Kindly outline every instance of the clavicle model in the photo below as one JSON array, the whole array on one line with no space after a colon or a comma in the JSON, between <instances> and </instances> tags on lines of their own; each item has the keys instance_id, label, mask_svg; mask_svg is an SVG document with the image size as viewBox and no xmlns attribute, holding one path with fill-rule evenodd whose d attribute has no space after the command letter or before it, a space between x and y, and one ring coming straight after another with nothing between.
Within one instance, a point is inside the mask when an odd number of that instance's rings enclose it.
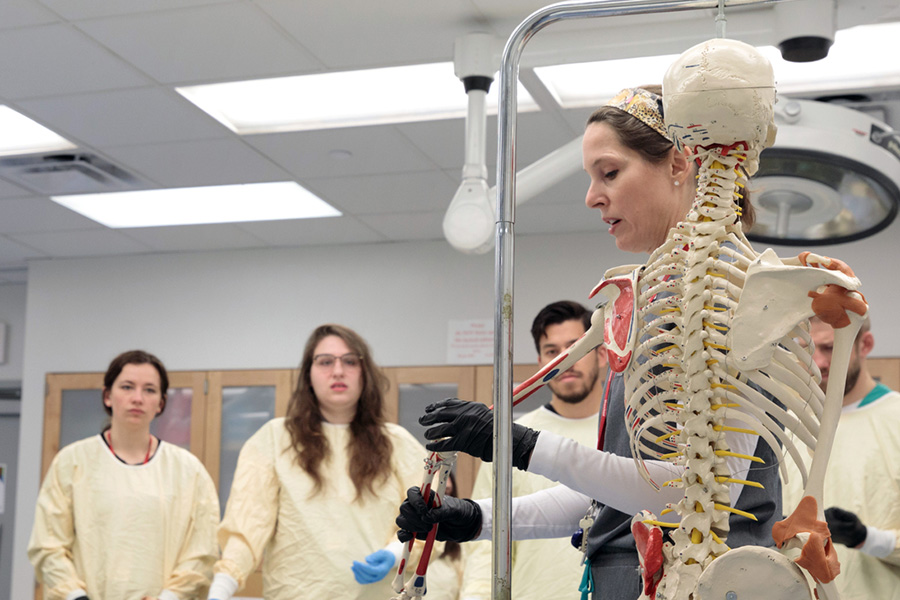
<instances>
[{"instance_id":1,"label":"clavicle model","mask_svg":"<svg viewBox=\"0 0 900 600\"><path fill-rule=\"evenodd\" d=\"M674 63L665 76L663 101L667 130L679 148L688 147L699 165L696 196L691 210L644 265L610 269L590 296L599 294L606 302L593 314L591 327L579 341L514 391L514 402L525 397L603 342L612 369L624 375L627 426L637 467L650 485L683 487L684 498L657 516L644 510L632 519L644 576L644 598L665 600L810 598L811 591L798 565L811 574L820 600L838 598L832 582L837 566L823 520L822 482L842 402L843 383L853 341L867 310L857 279L843 262L808 253L782 260L770 249L758 254L742 232L740 220L743 172L751 176L758 168L759 153L774 141L775 91L771 65L753 47L732 40L716 39L691 48ZM729 517L756 518L731 506L735 486L761 486L735 473L736 468L776 468L780 465L760 465L753 451L760 437L779 455L790 456L800 467L806 488L803 512L776 526L775 538L783 552L755 546L728 549ZM819 388L820 374L813 361L807 321L814 314L837 329L828 395ZM643 463L650 458L677 465L676 478L666 482L653 481ZM815 452L807 474L790 434ZM784 553L805 543L812 545L797 562ZM671 542L662 543L662 527L670 528ZM660 518L671 511L679 520L670 524Z\"/></svg>"}]
</instances>

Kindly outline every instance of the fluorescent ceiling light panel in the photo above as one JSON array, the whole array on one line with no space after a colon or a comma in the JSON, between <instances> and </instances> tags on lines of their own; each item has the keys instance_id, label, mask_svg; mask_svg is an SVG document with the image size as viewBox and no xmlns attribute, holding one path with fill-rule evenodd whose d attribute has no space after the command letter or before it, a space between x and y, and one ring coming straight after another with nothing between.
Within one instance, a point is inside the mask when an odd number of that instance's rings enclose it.
<instances>
[{"instance_id":1,"label":"fluorescent ceiling light panel","mask_svg":"<svg viewBox=\"0 0 900 600\"><path fill-rule=\"evenodd\" d=\"M768 46L758 49L772 62L778 93L804 93L890 86L900 84L900 66L892 49L900 35L900 22L855 27L835 33L835 42L826 58L816 62L796 63L784 61L776 48ZM538 67L534 70L562 108L600 106L614 96L624 87L645 84L660 84L668 67L678 56L668 55Z\"/></svg>"},{"instance_id":2,"label":"fluorescent ceiling light panel","mask_svg":"<svg viewBox=\"0 0 900 600\"><path fill-rule=\"evenodd\" d=\"M76 145L29 118L4 105L0 105L0 149L0 156L29 154L43 152L74 149Z\"/></svg>"},{"instance_id":3,"label":"fluorescent ceiling light panel","mask_svg":"<svg viewBox=\"0 0 900 600\"><path fill-rule=\"evenodd\" d=\"M422 121L465 117L468 101L461 82L455 75L452 62L309 75L193 86L176 88L180 94L238 134L257 134ZM524 88L518 85L518 111L538 111L538 106ZM489 113L497 113L498 85L492 85L487 101Z\"/></svg>"},{"instance_id":4,"label":"fluorescent ceiling light panel","mask_svg":"<svg viewBox=\"0 0 900 600\"><path fill-rule=\"evenodd\" d=\"M77 195L55 196L52 200L110 228L124 228L278 220L341 216L340 212L294 182L275 182L250 184Z\"/></svg>"}]
</instances>

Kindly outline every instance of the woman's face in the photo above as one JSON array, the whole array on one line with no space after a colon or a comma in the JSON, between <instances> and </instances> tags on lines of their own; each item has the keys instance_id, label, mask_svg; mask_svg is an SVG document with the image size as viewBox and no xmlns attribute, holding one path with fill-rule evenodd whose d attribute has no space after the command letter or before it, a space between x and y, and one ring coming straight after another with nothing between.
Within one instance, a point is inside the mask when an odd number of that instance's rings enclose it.
<instances>
[{"instance_id":1,"label":"woman's face","mask_svg":"<svg viewBox=\"0 0 900 600\"><path fill-rule=\"evenodd\" d=\"M143 429L148 428L154 417L162 411L163 403L160 374L152 364L126 364L110 388L104 392L104 402L112 411L112 426Z\"/></svg>"},{"instance_id":2,"label":"woman's face","mask_svg":"<svg viewBox=\"0 0 900 600\"><path fill-rule=\"evenodd\" d=\"M324 338L317 344L313 353L314 360L310 372L311 383L323 416L328 423L341 424L350 423L354 418L358 402L362 392L362 367L357 356L339 336L331 335ZM317 364L316 356L329 355L332 360L326 360L328 367ZM346 362L333 357L345 357L351 355ZM351 360L355 357L356 361Z\"/></svg>"},{"instance_id":3,"label":"woman's face","mask_svg":"<svg viewBox=\"0 0 900 600\"><path fill-rule=\"evenodd\" d=\"M608 230L616 239L617 248L625 251L650 253L665 241L669 229L683 219L690 207L690 198L682 191L686 185L686 170L689 164L685 158L673 150L667 159L657 164L649 162L636 152L622 144L613 128L605 122L589 124L583 138L583 165L592 180L585 200L587 207L600 209L603 221L609 226Z\"/></svg>"}]
</instances>

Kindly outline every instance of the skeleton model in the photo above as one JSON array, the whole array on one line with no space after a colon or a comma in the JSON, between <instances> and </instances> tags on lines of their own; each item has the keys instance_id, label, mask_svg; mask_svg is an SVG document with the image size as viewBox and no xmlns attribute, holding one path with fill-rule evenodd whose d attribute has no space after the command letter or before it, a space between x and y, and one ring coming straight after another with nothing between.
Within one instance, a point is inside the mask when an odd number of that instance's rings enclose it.
<instances>
[{"instance_id":1,"label":"skeleton model","mask_svg":"<svg viewBox=\"0 0 900 600\"><path fill-rule=\"evenodd\" d=\"M838 597L831 582L838 569L822 512L822 481L842 401L842 392L851 346L868 306L856 291L860 283L842 262L805 253L782 261L770 249L758 255L743 234L739 220L740 169L752 176L758 166L759 153L774 141L773 111L775 92L771 65L749 45L719 38L688 49L670 68L663 82L666 126L677 146L690 148L700 166L696 196L691 210L643 266L612 268L591 295L602 293L608 302L594 313L591 329L571 348L514 391L514 401L525 397L604 341L613 370L624 373L627 425L637 466L648 483L684 488L683 500L663 511L676 513L680 522L670 526L646 510L633 517L632 528L641 558L645 599L678 600L811 597L799 563L814 577L819 599ZM807 494L799 513L776 526L776 542L794 550L808 541L796 563L777 551L760 547L727 548L730 515L756 519L730 506L731 486L760 485L734 476L728 464L761 460L752 455L758 435L779 455L790 455L800 466ZM820 374L812 359L806 320L814 314L838 329L827 397L819 388ZM669 482L652 482L641 457L671 462L682 475ZM808 474L785 429L816 453ZM663 544L661 527L673 527L670 543ZM730 440L746 450L742 453L729 446Z\"/></svg>"},{"instance_id":2,"label":"skeleton model","mask_svg":"<svg viewBox=\"0 0 900 600\"><path fill-rule=\"evenodd\" d=\"M757 254L742 232L739 209L741 169L749 176L757 170L760 152L774 141L774 83L771 65L752 46L721 38L692 47L671 66L663 82L666 126L678 148L689 147L700 166L693 208L643 266L612 268L590 295L602 294L607 300L592 316L592 326L577 342L514 391L514 403L522 400L604 342L612 369L625 374L626 423L637 467L649 484L683 487L683 499L665 510L679 516L678 523L668 524L646 510L631 521L645 579L642 600L739 600L754 598L794 600L812 597L802 566L814 579L819 600L837 600L832 581L839 570L822 511L823 478L842 403L843 386L852 345L867 308L851 270L839 261L803 252L799 257L781 260L770 249ZM729 517L756 519L730 505L733 486L760 485L737 477L733 465L761 460L751 454L759 437L779 455L789 456L799 465L807 495L793 515L773 528L773 536L784 553L758 546L728 547ZM807 319L814 314L837 329L827 396L819 389L820 374L813 361ZM643 460L667 461L680 476L668 482L652 482ZM808 473L788 432L815 453ZM419 598L425 583L414 578L399 598ZM671 542L663 543L662 527L672 527ZM426 466L426 484L435 471Z\"/></svg>"}]
</instances>

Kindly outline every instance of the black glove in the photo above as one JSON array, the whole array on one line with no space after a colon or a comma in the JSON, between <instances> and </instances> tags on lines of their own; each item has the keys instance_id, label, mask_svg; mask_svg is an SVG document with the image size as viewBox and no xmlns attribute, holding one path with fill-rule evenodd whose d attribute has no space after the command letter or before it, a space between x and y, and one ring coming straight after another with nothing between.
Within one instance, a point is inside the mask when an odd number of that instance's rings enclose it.
<instances>
[{"instance_id":1,"label":"black glove","mask_svg":"<svg viewBox=\"0 0 900 600\"><path fill-rule=\"evenodd\" d=\"M827 524L833 541L847 546L851 548L855 548L863 543L867 536L867 528L860 520L856 514L838 507L831 507L824 511Z\"/></svg>"},{"instance_id":2,"label":"black glove","mask_svg":"<svg viewBox=\"0 0 900 600\"><path fill-rule=\"evenodd\" d=\"M436 536L437 541L465 542L473 539L480 533L482 522L481 508L473 501L444 495L442 507L428 508L419 487L411 487L407 493L407 499L400 505L400 513L396 520L396 524L401 530L398 534L398 539L402 542L407 542L415 536L419 539L425 539L435 523L439 524ZM429 498L433 501L435 493L432 489Z\"/></svg>"},{"instance_id":3,"label":"black glove","mask_svg":"<svg viewBox=\"0 0 900 600\"><path fill-rule=\"evenodd\" d=\"M439 424L426 430L425 437L429 440L436 440L425 445L427 449L433 451L461 451L481 459L486 462L492 462L493 424L493 412L486 406L477 402L468 402L453 398L444 400L430 405L425 409L426 414L419 419L419 423L424 426ZM521 470L527 470L533 450L540 432L518 424L512 423L512 465Z\"/></svg>"}]
</instances>

